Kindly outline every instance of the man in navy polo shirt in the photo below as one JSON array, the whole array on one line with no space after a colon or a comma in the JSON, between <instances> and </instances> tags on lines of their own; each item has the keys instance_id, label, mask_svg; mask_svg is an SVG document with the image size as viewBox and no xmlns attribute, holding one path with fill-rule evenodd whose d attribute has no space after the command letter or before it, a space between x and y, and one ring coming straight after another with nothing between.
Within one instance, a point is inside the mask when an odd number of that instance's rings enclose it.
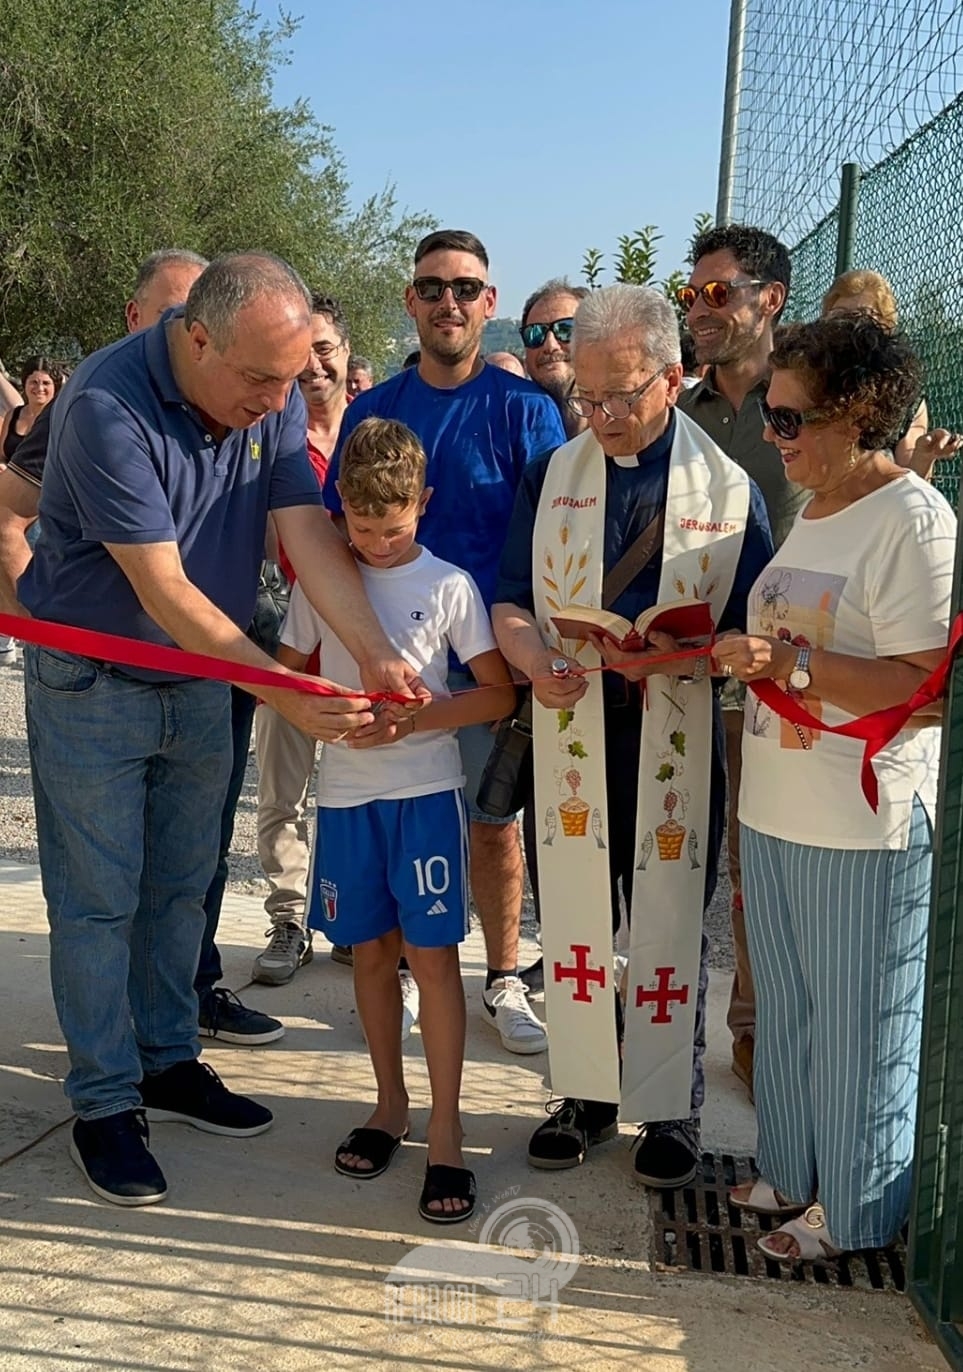
<instances>
[{"instance_id":1,"label":"man in navy polo shirt","mask_svg":"<svg viewBox=\"0 0 963 1372\"><path fill-rule=\"evenodd\" d=\"M282 1021L242 1004L238 997L219 983L223 975L216 935L229 871L228 856L233 836L237 804L244 783L256 701L250 694L235 688L231 692L232 742L232 772L222 812L219 860L205 899L206 921L195 980L199 1009L200 1034L250 1046L272 1042L285 1033ZM0 472L0 607L7 613L21 613L14 586L33 554L28 532L36 522L53 406L44 409L5 470ZM183 304L193 283L209 263L192 251L174 248L154 251L141 263L125 313L128 332L133 333L156 324L170 307Z\"/></svg>"},{"instance_id":2,"label":"man in navy polo shirt","mask_svg":"<svg viewBox=\"0 0 963 1372\"><path fill-rule=\"evenodd\" d=\"M310 348L310 301L303 285L287 264L263 254L240 254L215 260L196 280L184 309L88 358L75 372L53 416L40 505L41 534L33 560L17 584L20 601L34 616L268 668L276 665L244 635L252 617L269 510L307 595L359 659L366 690L420 688L410 669L397 658L366 602L353 559L325 516L306 454L304 405L295 382ZM197 1003L193 982L204 919L203 902L217 860L220 819L231 766L229 689L224 684L124 668L31 646L25 652L25 691L41 868L51 930L51 974L55 1003L72 1064L65 1088L77 1113L70 1153L97 1194L122 1206L153 1203L166 1197L166 1180L149 1150L146 1118L181 1120L218 1135L248 1136L270 1127L271 1111L226 1089L212 1069L198 1062ZM327 741L375 723L367 701L261 689L257 692L307 732Z\"/></svg>"}]
</instances>

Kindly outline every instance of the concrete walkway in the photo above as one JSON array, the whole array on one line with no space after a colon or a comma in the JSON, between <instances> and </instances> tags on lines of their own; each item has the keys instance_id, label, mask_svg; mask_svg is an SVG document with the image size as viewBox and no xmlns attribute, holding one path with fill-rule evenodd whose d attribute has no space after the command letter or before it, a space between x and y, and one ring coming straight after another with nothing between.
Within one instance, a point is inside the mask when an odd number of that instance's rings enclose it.
<instances>
[{"instance_id":1,"label":"concrete walkway","mask_svg":"<svg viewBox=\"0 0 963 1372\"><path fill-rule=\"evenodd\" d=\"M276 1112L274 1130L250 1141L221 1140L180 1125L155 1126L151 1142L171 1186L166 1204L128 1212L97 1201L67 1156L68 1109L60 1085L67 1064L49 994L45 922L37 869L0 862L0 1000L5 1028L0 1063L0 1369L21 1372L155 1371L314 1372L345 1368L476 1369L622 1368L650 1372L819 1372L842 1367L888 1372L946 1368L939 1354L922 1336L907 1301L890 1294L650 1271L651 1228L646 1193L631 1179L630 1129L574 1172L534 1173L524 1162L527 1137L543 1113L545 1057L507 1056L477 1013L484 956L476 933L463 950L470 1033L463 1103L469 1152L483 1202L471 1227L450 1232L421 1222L416 1207L424 1165L426 1075L417 1032L405 1050L413 1104L412 1138L385 1176L368 1185L343 1178L330 1165L336 1143L366 1116L373 1088L353 1005L351 974L321 954L286 987L245 990L245 1001L284 1018L285 1039L255 1050L210 1045L205 1056L233 1087L254 1093ZM755 1139L753 1113L729 1069L723 1014L728 987L712 984L705 1145L748 1155ZM581 1264L554 1264L559 1306L535 1312L504 1297L511 1274L526 1273L566 1224L578 1231ZM221 925L227 985L243 987L262 940L265 916L256 900L230 895ZM398 1280L419 1272L438 1273L435 1283L403 1287ZM501 1238L508 1247L479 1246L479 1238Z\"/></svg>"}]
</instances>

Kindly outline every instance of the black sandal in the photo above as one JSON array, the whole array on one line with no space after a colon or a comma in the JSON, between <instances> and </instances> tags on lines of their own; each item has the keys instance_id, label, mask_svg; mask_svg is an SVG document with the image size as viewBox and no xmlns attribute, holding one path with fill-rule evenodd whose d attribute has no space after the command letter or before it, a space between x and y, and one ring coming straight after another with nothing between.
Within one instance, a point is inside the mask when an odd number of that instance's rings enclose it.
<instances>
[{"instance_id":1,"label":"black sandal","mask_svg":"<svg viewBox=\"0 0 963 1372\"><path fill-rule=\"evenodd\" d=\"M353 1130L337 1148L334 1162L335 1170L344 1175L363 1180L371 1180L386 1172L395 1154L407 1136L407 1129L401 1137L395 1137L383 1130L367 1127L361 1127ZM343 1164L339 1159L341 1153L351 1153L370 1162L373 1166L364 1169Z\"/></svg>"},{"instance_id":2,"label":"black sandal","mask_svg":"<svg viewBox=\"0 0 963 1372\"><path fill-rule=\"evenodd\" d=\"M440 1224L455 1224L468 1219L474 1211L476 1195L476 1178L471 1170L446 1165L429 1163L426 1168L425 1180L418 1207L420 1216L428 1222ZM464 1208L456 1212L434 1211L428 1209L429 1202L442 1202L446 1199L469 1202Z\"/></svg>"}]
</instances>

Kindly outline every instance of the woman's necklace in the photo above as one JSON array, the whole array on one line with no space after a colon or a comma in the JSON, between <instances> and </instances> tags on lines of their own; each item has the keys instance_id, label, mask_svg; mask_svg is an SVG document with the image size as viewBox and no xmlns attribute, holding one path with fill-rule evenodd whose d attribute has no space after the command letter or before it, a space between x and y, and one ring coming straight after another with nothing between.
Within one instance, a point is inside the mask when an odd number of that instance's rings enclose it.
<instances>
[{"instance_id":1,"label":"woman's necklace","mask_svg":"<svg viewBox=\"0 0 963 1372\"><path fill-rule=\"evenodd\" d=\"M862 459L857 460L854 455L849 464L846 473L836 484L825 490L814 494L814 502L817 506L839 491L843 486L864 469L867 465L876 455L875 450L866 453ZM853 502L844 500L842 508Z\"/></svg>"}]
</instances>

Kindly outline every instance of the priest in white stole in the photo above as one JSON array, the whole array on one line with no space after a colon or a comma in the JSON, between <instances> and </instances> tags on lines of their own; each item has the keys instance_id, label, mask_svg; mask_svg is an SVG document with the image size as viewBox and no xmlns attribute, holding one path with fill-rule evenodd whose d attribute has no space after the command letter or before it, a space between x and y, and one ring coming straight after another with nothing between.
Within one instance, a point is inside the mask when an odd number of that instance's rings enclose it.
<instances>
[{"instance_id":1,"label":"priest in white stole","mask_svg":"<svg viewBox=\"0 0 963 1372\"><path fill-rule=\"evenodd\" d=\"M525 840L537 867L552 1086L556 1100L528 1146L531 1165L556 1169L580 1164L590 1146L615 1135L620 1115L643 1126L634 1164L640 1180L657 1187L681 1186L693 1178L699 1158L707 975L702 917L715 885L725 806L723 734L705 655L665 664L650 659L678 648L667 635L653 635L651 649L630 655L593 641L561 641L550 616L563 605L601 606L605 578L660 514L665 522L647 560L608 607L632 620L652 605L691 596L708 601L717 633L743 628L747 593L772 553L767 519L760 491L699 427L675 410L682 374L678 325L672 306L657 290L620 285L590 293L576 311L573 341L575 392L569 403L589 420L588 431L527 467L513 513L492 615L500 648L511 663L534 683L535 793ZM618 926L620 893L631 914L630 957L620 999L614 982L613 933Z\"/></svg>"}]
</instances>

